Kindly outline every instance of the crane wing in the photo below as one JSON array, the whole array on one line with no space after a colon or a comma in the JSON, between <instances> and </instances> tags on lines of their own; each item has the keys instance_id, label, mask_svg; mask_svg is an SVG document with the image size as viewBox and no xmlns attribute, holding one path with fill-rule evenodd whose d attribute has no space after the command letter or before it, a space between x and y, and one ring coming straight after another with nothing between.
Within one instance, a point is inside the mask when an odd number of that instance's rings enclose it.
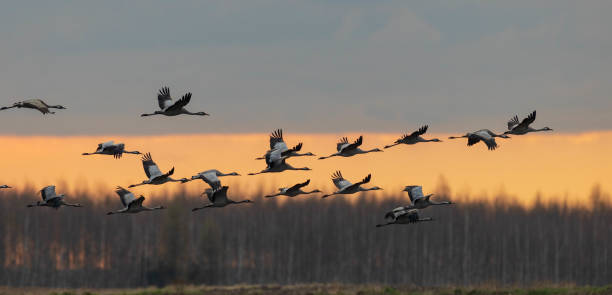
<instances>
[{"instance_id":1,"label":"crane wing","mask_svg":"<svg viewBox=\"0 0 612 295\"><path fill-rule=\"evenodd\" d=\"M536 111L534 110L533 112L528 115L525 119L523 119L519 125L520 126L524 128L526 128L535 121L536 117Z\"/></svg>"},{"instance_id":2,"label":"crane wing","mask_svg":"<svg viewBox=\"0 0 612 295\"><path fill-rule=\"evenodd\" d=\"M468 146L471 146L479 142L481 139L480 137L474 134L470 134L468 137Z\"/></svg>"},{"instance_id":3,"label":"crane wing","mask_svg":"<svg viewBox=\"0 0 612 295\"><path fill-rule=\"evenodd\" d=\"M128 190L118 185L115 191L116 193L119 197L124 207L128 207L130 203L132 203L135 199L134 195Z\"/></svg>"},{"instance_id":4,"label":"crane wing","mask_svg":"<svg viewBox=\"0 0 612 295\"><path fill-rule=\"evenodd\" d=\"M215 190L208 188L210 189L206 189L204 192L207 196L207 197L212 204L213 202L213 195Z\"/></svg>"},{"instance_id":5,"label":"crane wing","mask_svg":"<svg viewBox=\"0 0 612 295\"><path fill-rule=\"evenodd\" d=\"M157 98L158 98L158 104L161 110L165 110L167 108L171 105L172 105L172 99L170 95L170 91L168 87L164 87L159 90Z\"/></svg>"},{"instance_id":6,"label":"crane wing","mask_svg":"<svg viewBox=\"0 0 612 295\"><path fill-rule=\"evenodd\" d=\"M57 188L53 185L50 185L45 187L40 191L41 195L43 201L47 201L51 199L56 197L56 193L55 188Z\"/></svg>"},{"instance_id":7,"label":"crane wing","mask_svg":"<svg viewBox=\"0 0 612 295\"><path fill-rule=\"evenodd\" d=\"M211 169L198 173L201 174L214 174L216 176L217 174L221 174L221 172L219 170L215 169Z\"/></svg>"},{"instance_id":8,"label":"crane wing","mask_svg":"<svg viewBox=\"0 0 612 295\"><path fill-rule=\"evenodd\" d=\"M336 171L333 175L332 173L332 180L334 184L338 189L342 189L351 185L352 185L352 183L345 179L342 175L340 171Z\"/></svg>"},{"instance_id":9,"label":"crane wing","mask_svg":"<svg viewBox=\"0 0 612 295\"><path fill-rule=\"evenodd\" d=\"M122 143L114 144L114 142L113 141L109 141L101 144L98 147L98 151L101 152L106 152L113 155L115 159L116 158L121 158L122 154L124 150L124 144Z\"/></svg>"},{"instance_id":10,"label":"crane wing","mask_svg":"<svg viewBox=\"0 0 612 295\"><path fill-rule=\"evenodd\" d=\"M190 101L192 95L189 91L189 93L187 93L173 104L168 107L165 111L173 111L178 110L182 108L187 105Z\"/></svg>"},{"instance_id":11,"label":"crane wing","mask_svg":"<svg viewBox=\"0 0 612 295\"><path fill-rule=\"evenodd\" d=\"M272 150L265 154L266 163L268 168L270 168L278 164L286 158L280 150ZM286 152L291 152L291 149Z\"/></svg>"},{"instance_id":12,"label":"crane wing","mask_svg":"<svg viewBox=\"0 0 612 295\"><path fill-rule=\"evenodd\" d=\"M342 137L337 144L337 151L340 152L345 146L349 145L348 138L346 137Z\"/></svg>"},{"instance_id":13,"label":"crane wing","mask_svg":"<svg viewBox=\"0 0 612 295\"><path fill-rule=\"evenodd\" d=\"M409 137L417 137L426 133L428 129L428 125L425 125L421 127L416 131L415 131L409 135L411 136Z\"/></svg>"},{"instance_id":14,"label":"crane wing","mask_svg":"<svg viewBox=\"0 0 612 295\"><path fill-rule=\"evenodd\" d=\"M514 127L515 126L519 124L518 116L515 115L514 117L510 119L507 123L508 130L512 130Z\"/></svg>"},{"instance_id":15,"label":"crane wing","mask_svg":"<svg viewBox=\"0 0 612 295\"><path fill-rule=\"evenodd\" d=\"M202 180L208 184L214 190L221 188L221 183L219 179L216 174L216 171L210 171L206 173L203 173L201 176Z\"/></svg>"},{"instance_id":16,"label":"crane wing","mask_svg":"<svg viewBox=\"0 0 612 295\"><path fill-rule=\"evenodd\" d=\"M163 175L162 173L154 161L153 161L150 153L146 153L142 158L142 162L144 170L146 174L149 179L153 179L155 178Z\"/></svg>"},{"instance_id":17,"label":"crane wing","mask_svg":"<svg viewBox=\"0 0 612 295\"><path fill-rule=\"evenodd\" d=\"M408 219L410 223L414 222L418 222L419 221L419 217L418 210L416 209L408 209L410 210L398 211L395 217L397 219L401 218L402 219Z\"/></svg>"},{"instance_id":18,"label":"crane wing","mask_svg":"<svg viewBox=\"0 0 612 295\"><path fill-rule=\"evenodd\" d=\"M495 150L498 146L494 138L491 138L487 140L483 140L483 142L488 146L486 147L490 150Z\"/></svg>"},{"instance_id":19,"label":"crane wing","mask_svg":"<svg viewBox=\"0 0 612 295\"><path fill-rule=\"evenodd\" d=\"M340 152L346 151L353 150L360 146L361 145L363 140L363 136L360 136L357 140L350 144L346 145L341 148Z\"/></svg>"},{"instance_id":20,"label":"crane wing","mask_svg":"<svg viewBox=\"0 0 612 295\"><path fill-rule=\"evenodd\" d=\"M414 204L414 202L418 199L424 198L424 195L422 191L422 186L407 186L406 188L408 192L409 197L412 203Z\"/></svg>"},{"instance_id":21,"label":"crane wing","mask_svg":"<svg viewBox=\"0 0 612 295\"><path fill-rule=\"evenodd\" d=\"M36 108L41 108L45 109L49 107L45 102L40 99L31 99L23 101L23 104L28 104Z\"/></svg>"},{"instance_id":22,"label":"crane wing","mask_svg":"<svg viewBox=\"0 0 612 295\"><path fill-rule=\"evenodd\" d=\"M402 215L406 214L410 209L410 208L406 206L401 206L396 208L386 213L385 216L386 219L393 219L393 220Z\"/></svg>"},{"instance_id":23,"label":"crane wing","mask_svg":"<svg viewBox=\"0 0 612 295\"><path fill-rule=\"evenodd\" d=\"M283 136L282 129L277 129L270 134L270 140L269 138L270 148L271 150L278 149L287 149L287 145L284 141Z\"/></svg>"},{"instance_id":24,"label":"crane wing","mask_svg":"<svg viewBox=\"0 0 612 295\"><path fill-rule=\"evenodd\" d=\"M410 134L406 134L402 135L399 139L394 142L397 143L401 143L402 141L406 141L407 139L411 139L416 138L421 135L425 134L428 128L428 125L424 125L417 130L413 132Z\"/></svg>"},{"instance_id":25,"label":"crane wing","mask_svg":"<svg viewBox=\"0 0 612 295\"><path fill-rule=\"evenodd\" d=\"M289 155L294 152L300 151L302 147L303 144L302 143L298 143L297 145L290 149L281 150L279 149L281 157L283 157Z\"/></svg>"},{"instance_id":26,"label":"crane wing","mask_svg":"<svg viewBox=\"0 0 612 295\"><path fill-rule=\"evenodd\" d=\"M142 206L143 202L144 202L145 198L144 196L140 196L139 198L135 199L130 203L129 202L128 207L137 206L139 207Z\"/></svg>"},{"instance_id":27,"label":"crane wing","mask_svg":"<svg viewBox=\"0 0 612 295\"><path fill-rule=\"evenodd\" d=\"M101 143L98 144L97 152L98 151L102 151L107 148L114 145L114 141L113 140L105 142Z\"/></svg>"},{"instance_id":28,"label":"crane wing","mask_svg":"<svg viewBox=\"0 0 612 295\"><path fill-rule=\"evenodd\" d=\"M50 113L49 108L49 106L41 100L39 99L30 99L22 102L23 106L36 109L42 113L42 114L46 114Z\"/></svg>"},{"instance_id":29,"label":"crane wing","mask_svg":"<svg viewBox=\"0 0 612 295\"><path fill-rule=\"evenodd\" d=\"M370 182L371 178L371 174L368 174L365 178L358 182L354 184L348 186L344 189L348 188L353 187L358 187L363 184L368 183Z\"/></svg>"},{"instance_id":30,"label":"crane wing","mask_svg":"<svg viewBox=\"0 0 612 295\"><path fill-rule=\"evenodd\" d=\"M112 149L114 158L118 159L119 157L120 159L125 149L125 145L123 143L119 143L114 145L113 144Z\"/></svg>"},{"instance_id":31,"label":"crane wing","mask_svg":"<svg viewBox=\"0 0 612 295\"><path fill-rule=\"evenodd\" d=\"M296 184L291 187L290 187L285 191L293 191L301 189L301 188L306 186L310 183L310 179L308 179L308 180L302 183L300 183Z\"/></svg>"},{"instance_id":32,"label":"crane wing","mask_svg":"<svg viewBox=\"0 0 612 295\"><path fill-rule=\"evenodd\" d=\"M214 203L218 203L219 202L224 203L228 201L227 196L228 186L224 186L217 190L213 190L212 196L212 200L210 200Z\"/></svg>"}]
</instances>

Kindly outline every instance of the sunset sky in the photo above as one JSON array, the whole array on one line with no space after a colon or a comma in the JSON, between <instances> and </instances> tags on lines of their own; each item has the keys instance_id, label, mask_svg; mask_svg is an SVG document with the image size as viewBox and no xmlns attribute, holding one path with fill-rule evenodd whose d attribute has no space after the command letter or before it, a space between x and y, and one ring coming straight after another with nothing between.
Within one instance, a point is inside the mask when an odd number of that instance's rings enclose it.
<instances>
[{"instance_id":1,"label":"sunset sky","mask_svg":"<svg viewBox=\"0 0 612 295\"><path fill-rule=\"evenodd\" d=\"M267 149L267 134L172 135L137 137L133 136L57 137L1 137L0 153L6 155L0 175L2 181L18 187L29 184L37 188L51 183L68 184L62 189L89 188L98 195L107 195L117 185L127 186L145 179L139 156L126 154L122 159L116 160L109 156L82 156L81 153L95 150L97 142L113 138L125 142L127 149L152 153L153 158L164 173L174 166L176 178L189 177L201 171L215 168L227 173L236 171L243 176L222 178L223 183L232 186L231 192L242 191L257 192L262 184L265 193L273 193L278 186L289 185L311 178L311 187L329 191L333 189L330 176L334 170L341 170L347 179L356 182L372 172L371 186L382 186L386 193L399 194L404 185L422 184L426 193L435 191L442 175L447 181L456 196L487 197L503 193L517 198L518 203L529 203L538 192L545 199L582 199L586 198L595 184L601 184L603 191L612 189L609 175L612 175L612 132L593 132L578 134L554 134L522 136L499 141L500 149L489 152L483 144L466 147L466 140L446 140L447 134L431 134L445 140L440 143L425 143L412 146L399 146L377 153L356 156L352 158L333 158L319 161L316 157L293 158L288 161L295 167L310 167L313 171L292 171L252 176L246 174L265 169L265 162L253 160ZM291 145L304 142L303 152L311 151L318 156L335 152L335 144L340 134L294 134L285 132L286 141ZM134 188L139 193L160 193L184 188L190 191L202 191L207 187L201 180L185 184L171 184ZM364 134L364 149L379 148L394 141L398 134ZM346 134L353 139L358 134Z\"/></svg>"},{"instance_id":2,"label":"sunset sky","mask_svg":"<svg viewBox=\"0 0 612 295\"><path fill-rule=\"evenodd\" d=\"M397 192L406 184L422 184L432 191L443 175L456 193L488 195L503 191L521 198L531 198L538 192L551 197L586 196L595 183L611 191L612 133L612 41L611 1L312 1L253 0L167 1L9 1L0 12L2 107L27 98L41 98L51 104L62 104L68 108L46 117L33 110L13 109L0 112L0 151L3 155L0 182L18 186L29 182L37 187L65 179L71 186L112 187L141 181L144 176L138 156L128 155L117 161L107 157L82 157L80 153L94 150L97 143L111 139L124 141L128 147L150 152L164 171L176 166L176 176L189 176L209 168L246 173L263 169L265 164L252 159L265 152L268 132L284 127L289 143L304 142L304 150L320 155L332 153L339 137L364 135L364 148L381 147L425 124L430 125L430 136L442 138L445 142L396 147L386 152L346 159L291 159L292 165L314 168L309 172L287 172L280 175L225 178L224 183L244 187L264 181L268 186L289 185L310 177L315 186L331 189L330 174L339 168L352 181L373 173L372 184ZM446 141L448 135L488 128L500 133L513 115L523 117L533 110L539 111L534 127L552 127L554 132L499 140L500 149L491 153L480 146L467 148L464 141ZM176 99L186 92L194 93L188 110L209 112L211 117L139 117L157 109L156 92L167 85ZM203 183L188 183L187 189L202 190ZM169 190L181 185L169 184Z\"/></svg>"}]
</instances>

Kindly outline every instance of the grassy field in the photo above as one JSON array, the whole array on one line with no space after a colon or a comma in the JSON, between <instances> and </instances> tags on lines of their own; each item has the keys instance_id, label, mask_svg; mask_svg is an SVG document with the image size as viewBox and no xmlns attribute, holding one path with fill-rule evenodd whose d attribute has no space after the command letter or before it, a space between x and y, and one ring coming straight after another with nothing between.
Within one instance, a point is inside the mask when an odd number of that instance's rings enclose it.
<instances>
[{"instance_id":1,"label":"grassy field","mask_svg":"<svg viewBox=\"0 0 612 295\"><path fill-rule=\"evenodd\" d=\"M612 285L600 287L576 287L572 286L566 287L545 287L519 288L498 288L486 287L464 288L427 288L356 285L326 284L310 284L306 285L265 285L207 286L173 286L162 288L112 289L60 289L38 288L20 288L0 287L0 295L24 294L31 295L92 295L96 294L105 295L140 295L201 294L230 295L261 295L265 294L280 295L321 295L325 294L366 295L376 295L380 294L391 295L399 295L403 294L416 295L509 295L513 294L526 295L546 295L559 294L572 295L595 294L612 294Z\"/></svg>"}]
</instances>

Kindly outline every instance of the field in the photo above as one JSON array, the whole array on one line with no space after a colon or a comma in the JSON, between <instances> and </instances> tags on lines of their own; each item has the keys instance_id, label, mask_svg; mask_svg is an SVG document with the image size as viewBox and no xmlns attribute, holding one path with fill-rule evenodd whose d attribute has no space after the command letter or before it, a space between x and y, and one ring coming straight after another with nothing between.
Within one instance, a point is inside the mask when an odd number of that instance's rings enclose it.
<instances>
[{"instance_id":1,"label":"field","mask_svg":"<svg viewBox=\"0 0 612 295\"><path fill-rule=\"evenodd\" d=\"M0 288L0 295L10 295L14 294L33 295L92 295L96 294L105 295L159 295L182 294L249 295L269 294L274 295L321 295L325 294L364 295L399 295L403 294L416 295L501 295L546 295L559 294L572 295L595 294L612 294L612 285L597 287L551 286L543 286L527 288L501 288L485 287L463 288L421 288L413 287L366 285L318 284L306 284L302 285L246 285L224 286L187 286L177 285L160 288L114 289L57 289L35 288Z\"/></svg>"}]
</instances>

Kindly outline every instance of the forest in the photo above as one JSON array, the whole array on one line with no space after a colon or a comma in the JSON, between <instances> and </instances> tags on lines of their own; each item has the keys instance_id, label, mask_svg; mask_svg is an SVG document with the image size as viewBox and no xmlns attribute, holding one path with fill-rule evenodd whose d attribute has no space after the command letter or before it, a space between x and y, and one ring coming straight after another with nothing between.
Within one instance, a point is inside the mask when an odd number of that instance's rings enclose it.
<instances>
[{"instance_id":1,"label":"forest","mask_svg":"<svg viewBox=\"0 0 612 295\"><path fill-rule=\"evenodd\" d=\"M158 211L106 216L107 212L121 207L118 196L77 190L65 198L84 204L83 208L26 208L26 204L37 201L39 197L33 189L17 190L13 189L0 191L0 285L16 287L31 286L70 288L125 288L179 284L229 285L238 284L296 284L323 283L399 285L425 287L493 284L500 286L527 286L543 284L605 285L612 275L612 208L609 196L596 187L579 202L570 203L566 200L543 201L538 198L528 206L502 195L484 199L451 194L447 186L435 190L434 199L450 199L457 203L450 206L439 206L422 210L420 215L434 218L433 222L375 228L375 224L383 222L385 212L408 201L406 195L387 191L382 195L366 194L335 197L323 200L316 195L291 198L263 199L262 189L229 191L229 196L237 200L249 198L255 203L208 209L192 212L191 208L207 203L206 197L181 191L169 195L148 197L144 204L163 205L168 209Z\"/></svg>"}]
</instances>

